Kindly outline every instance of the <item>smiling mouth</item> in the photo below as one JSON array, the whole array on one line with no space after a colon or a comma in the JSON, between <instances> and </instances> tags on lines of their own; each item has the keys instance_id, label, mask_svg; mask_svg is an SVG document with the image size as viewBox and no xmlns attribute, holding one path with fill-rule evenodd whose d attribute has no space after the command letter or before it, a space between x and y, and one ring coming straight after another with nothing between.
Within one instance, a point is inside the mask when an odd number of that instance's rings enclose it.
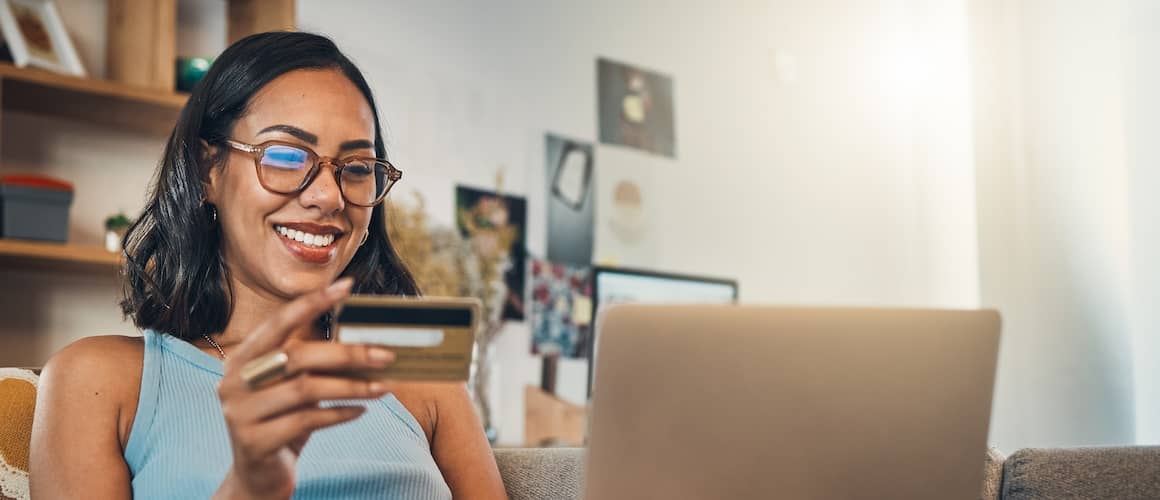
<instances>
[{"instance_id":1,"label":"smiling mouth","mask_svg":"<svg viewBox=\"0 0 1160 500\"><path fill-rule=\"evenodd\" d=\"M333 234L315 234L293 229L278 225L274 225L274 229L282 238L300 243L308 247L315 248L325 248L332 245L339 235Z\"/></svg>"}]
</instances>

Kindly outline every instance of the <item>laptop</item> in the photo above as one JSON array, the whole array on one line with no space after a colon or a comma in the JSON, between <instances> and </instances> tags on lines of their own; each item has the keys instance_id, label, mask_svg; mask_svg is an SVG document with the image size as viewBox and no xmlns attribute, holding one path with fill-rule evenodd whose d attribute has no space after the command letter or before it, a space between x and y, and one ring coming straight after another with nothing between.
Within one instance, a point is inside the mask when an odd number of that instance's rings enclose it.
<instances>
[{"instance_id":1,"label":"laptop","mask_svg":"<svg viewBox=\"0 0 1160 500\"><path fill-rule=\"evenodd\" d=\"M601 313L584 494L589 499L652 499L782 498L793 499L978 499L981 492L1001 318L995 311L961 311L787 308L751 306L710 306L616 305Z\"/></svg>"}]
</instances>

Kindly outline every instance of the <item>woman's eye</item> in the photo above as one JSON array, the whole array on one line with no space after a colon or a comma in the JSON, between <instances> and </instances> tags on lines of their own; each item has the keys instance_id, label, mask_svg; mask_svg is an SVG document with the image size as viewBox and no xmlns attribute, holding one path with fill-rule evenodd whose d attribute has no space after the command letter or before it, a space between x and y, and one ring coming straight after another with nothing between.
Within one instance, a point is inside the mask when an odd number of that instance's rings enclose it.
<instances>
[{"instance_id":1,"label":"woman's eye","mask_svg":"<svg viewBox=\"0 0 1160 500\"><path fill-rule=\"evenodd\" d=\"M371 175L373 171L373 168L364 164L359 164L348 164L343 170L344 174L355 177L363 177Z\"/></svg>"}]
</instances>

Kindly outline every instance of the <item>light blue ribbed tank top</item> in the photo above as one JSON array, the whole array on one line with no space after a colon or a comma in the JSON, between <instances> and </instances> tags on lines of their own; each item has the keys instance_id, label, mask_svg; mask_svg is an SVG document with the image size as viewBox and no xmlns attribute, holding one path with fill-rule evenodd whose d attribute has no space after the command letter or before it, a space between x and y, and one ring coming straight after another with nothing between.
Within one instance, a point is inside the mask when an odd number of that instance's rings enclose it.
<instances>
[{"instance_id":1,"label":"light blue ribbed tank top","mask_svg":"<svg viewBox=\"0 0 1160 500\"><path fill-rule=\"evenodd\" d=\"M231 447L216 390L223 373L222 363L189 343L171 336L145 330L145 349L141 388L135 419L124 455L131 472L134 499L207 499L219 486L232 462ZM368 409L360 418L348 423L314 432L301 453L296 472L295 499L343 498L348 499L451 499L451 494L431 455L428 442L419 424L394 395L389 394L381 399L364 403Z\"/></svg>"}]
</instances>

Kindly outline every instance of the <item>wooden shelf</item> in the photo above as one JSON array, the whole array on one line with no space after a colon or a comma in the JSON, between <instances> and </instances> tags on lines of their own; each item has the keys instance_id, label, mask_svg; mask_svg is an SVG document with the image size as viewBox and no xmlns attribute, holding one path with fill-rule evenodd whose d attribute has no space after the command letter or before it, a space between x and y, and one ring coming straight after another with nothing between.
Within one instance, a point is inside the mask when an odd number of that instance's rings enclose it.
<instances>
[{"instance_id":1,"label":"wooden shelf","mask_svg":"<svg viewBox=\"0 0 1160 500\"><path fill-rule=\"evenodd\" d=\"M107 81L70 76L32 68L19 68L7 63L0 63L0 98L4 109L61 117L162 135L169 133L188 97L186 94L163 92Z\"/></svg>"},{"instance_id":2,"label":"wooden shelf","mask_svg":"<svg viewBox=\"0 0 1160 500\"><path fill-rule=\"evenodd\" d=\"M122 262L120 253L109 252L102 247L92 246L82 246L48 242L29 241L9 239L0 239L0 267L7 269L15 268L20 269L53 270L92 273L106 273L115 274Z\"/></svg>"}]
</instances>

